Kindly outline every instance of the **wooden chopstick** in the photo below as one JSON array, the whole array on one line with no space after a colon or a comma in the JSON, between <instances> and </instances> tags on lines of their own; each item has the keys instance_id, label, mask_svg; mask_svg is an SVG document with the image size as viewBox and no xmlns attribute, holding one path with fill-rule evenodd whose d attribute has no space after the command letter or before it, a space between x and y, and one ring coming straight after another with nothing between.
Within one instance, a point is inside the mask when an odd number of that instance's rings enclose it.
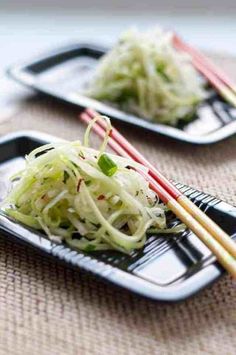
<instances>
[{"instance_id":1,"label":"wooden chopstick","mask_svg":"<svg viewBox=\"0 0 236 355\"><path fill-rule=\"evenodd\" d=\"M175 34L173 38L175 47L187 53L191 56L192 62L196 69L203 74L212 85L225 100L229 102L232 106L236 107L236 93L235 86L227 78L225 74L223 75L218 69L216 72L215 68L217 68L210 63L206 61L205 57L191 47L187 45Z\"/></svg>"},{"instance_id":2,"label":"wooden chopstick","mask_svg":"<svg viewBox=\"0 0 236 355\"><path fill-rule=\"evenodd\" d=\"M231 239L220 227L207 216L162 175L131 145L126 141L127 144L125 148L121 143L125 144L120 138L125 139L118 131L113 128L110 135L112 139L109 140L109 144L117 154L131 158L149 168L149 175L144 177L149 181L150 186L177 216L209 247L216 256L220 263L235 277L236 277L235 243ZM100 137L104 137L105 122L98 120L96 125L93 126L93 129ZM89 123L96 113L92 110L88 110L80 115L81 119L87 123ZM199 223L199 214L201 214L201 220L204 223ZM219 238L219 232L223 234L223 238ZM218 239L214 237L215 232L218 236ZM127 146L129 147L128 152L127 151ZM154 169L150 169L151 166Z\"/></svg>"},{"instance_id":3,"label":"wooden chopstick","mask_svg":"<svg viewBox=\"0 0 236 355\"><path fill-rule=\"evenodd\" d=\"M193 57L204 65L210 71L215 75L224 83L236 94L236 84L231 81L224 71L223 71L216 65L206 56L198 50L185 42L175 33L173 38L174 42L174 45L178 48L183 50L188 53Z\"/></svg>"}]
</instances>

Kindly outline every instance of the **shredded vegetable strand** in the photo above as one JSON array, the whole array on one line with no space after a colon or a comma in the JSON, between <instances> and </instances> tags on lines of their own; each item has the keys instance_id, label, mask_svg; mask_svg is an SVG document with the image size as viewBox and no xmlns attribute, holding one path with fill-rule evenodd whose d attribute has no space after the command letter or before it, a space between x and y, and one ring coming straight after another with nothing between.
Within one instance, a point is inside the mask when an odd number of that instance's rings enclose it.
<instances>
[{"instance_id":1,"label":"shredded vegetable strand","mask_svg":"<svg viewBox=\"0 0 236 355\"><path fill-rule=\"evenodd\" d=\"M97 120L102 118L103 119L106 121L106 130L104 139L99 149L99 158L105 150L106 148L109 137L109 134L112 128L111 123L109 118L105 116L100 116L98 115L94 117L88 125L87 129L84 136L84 146L87 147L89 146L89 138L91 130L93 126L96 122Z\"/></svg>"}]
</instances>

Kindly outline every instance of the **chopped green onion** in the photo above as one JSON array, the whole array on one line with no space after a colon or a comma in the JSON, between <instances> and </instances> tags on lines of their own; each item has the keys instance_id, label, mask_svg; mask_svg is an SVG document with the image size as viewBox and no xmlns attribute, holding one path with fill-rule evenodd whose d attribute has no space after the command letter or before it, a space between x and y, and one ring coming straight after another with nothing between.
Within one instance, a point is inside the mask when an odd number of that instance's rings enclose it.
<instances>
[{"instance_id":1,"label":"chopped green onion","mask_svg":"<svg viewBox=\"0 0 236 355\"><path fill-rule=\"evenodd\" d=\"M67 171L64 171L63 179L63 183L66 183L69 177L70 177Z\"/></svg>"},{"instance_id":2,"label":"chopped green onion","mask_svg":"<svg viewBox=\"0 0 236 355\"><path fill-rule=\"evenodd\" d=\"M159 63L161 64L157 65L156 69L157 73L159 73L162 77L164 79L168 82L172 82L171 81L169 77L165 72L166 66L164 63Z\"/></svg>"},{"instance_id":3,"label":"chopped green onion","mask_svg":"<svg viewBox=\"0 0 236 355\"><path fill-rule=\"evenodd\" d=\"M91 252L95 250L96 250L96 246L91 244L89 244L85 247L84 251L87 252Z\"/></svg>"},{"instance_id":4,"label":"chopped green onion","mask_svg":"<svg viewBox=\"0 0 236 355\"><path fill-rule=\"evenodd\" d=\"M117 170L117 166L115 162L106 154L102 154L99 159L98 161L98 165L104 174L110 177L111 176L115 174Z\"/></svg>"}]
</instances>

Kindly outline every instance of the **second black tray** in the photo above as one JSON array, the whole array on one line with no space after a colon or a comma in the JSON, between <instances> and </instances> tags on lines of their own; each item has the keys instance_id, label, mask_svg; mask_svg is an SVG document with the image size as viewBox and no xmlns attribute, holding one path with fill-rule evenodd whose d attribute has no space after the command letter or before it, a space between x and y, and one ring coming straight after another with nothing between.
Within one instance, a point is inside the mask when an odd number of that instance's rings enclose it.
<instances>
[{"instance_id":1,"label":"second black tray","mask_svg":"<svg viewBox=\"0 0 236 355\"><path fill-rule=\"evenodd\" d=\"M236 133L236 109L230 106L211 89L211 95L198 109L195 117L191 122L179 124L176 128L161 124L153 123L125 112L96 100L94 100L83 95L83 88L88 79L92 77L94 69L98 60L106 51L104 47L88 44L77 44L65 47L52 52L28 62L19 64L12 67L8 70L10 76L21 83L42 93L77 106L80 110L87 107L92 108L101 113L116 119L152 132L157 133L190 143L201 144L209 144L219 141Z\"/></svg>"}]
</instances>

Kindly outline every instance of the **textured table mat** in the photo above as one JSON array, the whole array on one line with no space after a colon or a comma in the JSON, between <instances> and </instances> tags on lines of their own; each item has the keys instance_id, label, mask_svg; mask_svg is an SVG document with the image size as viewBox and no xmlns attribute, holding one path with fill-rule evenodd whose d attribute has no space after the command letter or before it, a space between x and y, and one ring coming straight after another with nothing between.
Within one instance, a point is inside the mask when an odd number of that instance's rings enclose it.
<instances>
[{"instance_id":1,"label":"textured table mat","mask_svg":"<svg viewBox=\"0 0 236 355\"><path fill-rule=\"evenodd\" d=\"M178 304L163 304L138 297L124 290L105 284L89 276L62 266L26 247L20 246L5 238L0 238L0 354L142 354L234 354L236 345L236 309L235 284L230 277L226 276L216 283L193 298ZM198 147L188 145L141 131L132 127L118 125L122 132L155 164L169 177L193 186L236 205L236 136L215 145ZM69 139L77 139L83 136L84 128L78 121L76 110L48 99L33 96L19 100L14 111L0 112L0 134L25 129L38 130ZM229 58L217 57L218 62L223 66L236 78L236 61Z\"/></svg>"}]
</instances>

